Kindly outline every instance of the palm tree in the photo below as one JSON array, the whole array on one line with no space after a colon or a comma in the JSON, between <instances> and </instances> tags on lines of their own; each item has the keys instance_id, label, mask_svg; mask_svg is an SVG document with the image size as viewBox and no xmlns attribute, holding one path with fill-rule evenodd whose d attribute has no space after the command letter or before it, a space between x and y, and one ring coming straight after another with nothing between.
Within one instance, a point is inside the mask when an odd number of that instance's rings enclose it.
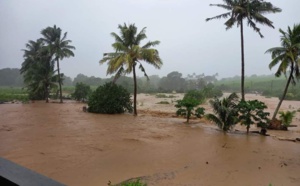
<instances>
[{"instance_id":1,"label":"palm tree","mask_svg":"<svg viewBox=\"0 0 300 186\"><path fill-rule=\"evenodd\" d=\"M281 39L281 46L279 47L271 48L266 51L266 53L271 53L272 57L272 60L269 66L270 69L279 64L279 66L276 73L275 74L276 78L282 75L282 73L286 76L287 69L289 68L290 70L288 79L282 96L277 106L273 115L272 120L274 120L284 99L287 92L289 86L291 82L295 85L296 83L295 79L300 77L299 68L300 58L299 60L300 48L300 24L296 24L292 29L289 26L286 32L279 28L279 32L282 34Z\"/></svg>"},{"instance_id":2,"label":"palm tree","mask_svg":"<svg viewBox=\"0 0 300 186\"><path fill-rule=\"evenodd\" d=\"M24 81L27 88L29 92L30 97L34 99L46 99L46 102L48 102L49 92L50 89L56 86L55 81L56 83L56 78L54 75L55 71L54 70L54 61L50 59L52 58L48 50L44 50L43 46L43 42L40 40L35 41L29 41L26 45L27 50L23 50L24 52L24 61L20 70L21 73L24 74Z\"/></svg>"},{"instance_id":3,"label":"palm tree","mask_svg":"<svg viewBox=\"0 0 300 186\"><path fill-rule=\"evenodd\" d=\"M274 28L272 21L266 18L263 14L270 13L274 13L281 12L281 9L274 6L270 3L262 0L223 0L224 4L210 4L210 6L215 6L223 8L229 11L228 12L211 18L207 18L206 21L209 21L214 19L229 18L225 23L227 30L231 28L236 24L240 27L241 41L241 90L242 100L246 99L245 98L244 83L245 75L245 71L244 48L244 39L243 26L244 28L243 20L246 20L248 25L249 26L262 37L260 30L255 24L258 23Z\"/></svg>"},{"instance_id":4,"label":"palm tree","mask_svg":"<svg viewBox=\"0 0 300 186\"><path fill-rule=\"evenodd\" d=\"M115 39L115 43L112 44L113 49L114 47L115 52L109 53L104 53L104 57L100 60L100 64L108 62L107 74L115 74L114 82L122 75L133 73L134 87L134 115L137 115L136 103L137 91L136 68L138 64L140 69L144 74L148 79L148 77L142 64L143 61L153 66L159 70L162 65L162 61L157 50L149 47L153 47L161 43L158 41L148 42L141 47L140 45L141 41L147 38L145 33L147 28L143 28L138 34L137 28L133 23L127 26L124 22L124 26L120 25L118 27L120 30L120 36L113 32L112 31L111 36Z\"/></svg>"},{"instance_id":5,"label":"palm tree","mask_svg":"<svg viewBox=\"0 0 300 186\"><path fill-rule=\"evenodd\" d=\"M280 118L283 124L286 128L289 127L292 122L293 118L295 117L296 111L287 111L285 112L279 112L280 116Z\"/></svg>"},{"instance_id":6,"label":"palm tree","mask_svg":"<svg viewBox=\"0 0 300 186\"><path fill-rule=\"evenodd\" d=\"M215 114L206 114L205 117L209 120L215 123L218 127L224 131L228 130L234 125L238 122L238 106L237 108L238 97L236 93L232 93L227 97L220 100L219 99L215 97L214 99L210 100L210 103L212 107Z\"/></svg>"},{"instance_id":7,"label":"palm tree","mask_svg":"<svg viewBox=\"0 0 300 186\"><path fill-rule=\"evenodd\" d=\"M25 46L26 46L26 49L23 49L24 53L23 58L24 56L24 61L20 70L21 74L25 72L38 60L39 54L40 51L43 46L43 42L40 40L34 41L30 40Z\"/></svg>"},{"instance_id":8,"label":"palm tree","mask_svg":"<svg viewBox=\"0 0 300 186\"><path fill-rule=\"evenodd\" d=\"M74 56L74 54L72 50L76 50L74 46L69 45L69 43L73 42L71 40L67 40L67 33L66 31L63 35L61 29L55 25L52 27L48 27L42 30L41 34L45 37L41 39L47 44L46 46L47 48L50 52L57 63L57 71L58 75L57 75L59 87L60 97L60 103L62 103L63 102L62 97L62 84L60 71L59 60L61 60L64 58Z\"/></svg>"}]
</instances>

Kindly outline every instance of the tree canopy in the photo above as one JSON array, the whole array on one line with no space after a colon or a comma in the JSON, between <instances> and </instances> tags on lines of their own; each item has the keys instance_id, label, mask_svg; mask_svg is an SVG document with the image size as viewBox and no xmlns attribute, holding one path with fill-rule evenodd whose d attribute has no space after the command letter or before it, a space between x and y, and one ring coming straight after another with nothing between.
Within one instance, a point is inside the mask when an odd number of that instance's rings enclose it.
<instances>
[{"instance_id":1,"label":"tree canopy","mask_svg":"<svg viewBox=\"0 0 300 186\"><path fill-rule=\"evenodd\" d=\"M147 38L146 33L146 28L144 28L138 33L137 28L134 23L127 26L124 22L124 25L119 25L120 35L113 32L112 31L111 36L115 39L115 43L111 44L115 52L109 53L104 53L104 57L100 61L100 65L106 62L108 63L107 74L115 74L115 81L122 75L133 73L134 87L134 115L137 115L136 102L137 91L136 72L136 65L139 65L139 69L148 77L142 62L145 62L153 66L158 69L162 66L162 61L157 50L152 48L160 43L159 41L149 41L141 47L140 45L142 41Z\"/></svg>"}]
</instances>

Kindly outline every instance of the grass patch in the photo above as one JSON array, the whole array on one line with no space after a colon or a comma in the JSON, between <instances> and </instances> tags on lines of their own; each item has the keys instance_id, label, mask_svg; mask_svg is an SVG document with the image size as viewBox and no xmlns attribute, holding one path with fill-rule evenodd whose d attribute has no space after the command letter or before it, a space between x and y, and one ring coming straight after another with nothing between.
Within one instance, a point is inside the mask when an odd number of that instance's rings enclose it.
<instances>
[{"instance_id":1,"label":"grass patch","mask_svg":"<svg viewBox=\"0 0 300 186\"><path fill-rule=\"evenodd\" d=\"M171 104L167 101L161 101L157 103L155 104Z\"/></svg>"},{"instance_id":2,"label":"grass patch","mask_svg":"<svg viewBox=\"0 0 300 186\"><path fill-rule=\"evenodd\" d=\"M134 181L127 181L123 183L115 185L116 186L146 186L148 185L141 182L139 181L141 180L136 180ZM111 182L109 180L108 186L112 186Z\"/></svg>"},{"instance_id":3,"label":"grass patch","mask_svg":"<svg viewBox=\"0 0 300 186\"><path fill-rule=\"evenodd\" d=\"M18 100L18 101L27 102L29 101L27 92L23 89L20 87L0 87L0 101L3 102L8 102Z\"/></svg>"},{"instance_id":4,"label":"grass patch","mask_svg":"<svg viewBox=\"0 0 300 186\"><path fill-rule=\"evenodd\" d=\"M172 95L160 94L156 94L156 98L174 98L177 96Z\"/></svg>"}]
</instances>

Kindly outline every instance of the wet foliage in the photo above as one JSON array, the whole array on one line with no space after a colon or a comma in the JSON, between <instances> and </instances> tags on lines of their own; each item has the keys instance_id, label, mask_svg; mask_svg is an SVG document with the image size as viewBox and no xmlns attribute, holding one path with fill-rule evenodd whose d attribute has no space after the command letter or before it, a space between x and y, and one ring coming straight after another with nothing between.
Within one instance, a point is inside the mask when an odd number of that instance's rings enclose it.
<instances>
[{"instance_id":1,"label":"wet foliage","mask_svg":"<svg viewBox=\"0 0 300 186\"><path fill-rule=\"evenodd\" d=\"M102 86L100 86L93 92L89 98L88 103L88 111L91 112L95 113L112 114L118 114L126 112L132 112L133 110L131 98L130 93L125 89L121 86L113 83L107 83Z\"/></svg>"}]
</instances>

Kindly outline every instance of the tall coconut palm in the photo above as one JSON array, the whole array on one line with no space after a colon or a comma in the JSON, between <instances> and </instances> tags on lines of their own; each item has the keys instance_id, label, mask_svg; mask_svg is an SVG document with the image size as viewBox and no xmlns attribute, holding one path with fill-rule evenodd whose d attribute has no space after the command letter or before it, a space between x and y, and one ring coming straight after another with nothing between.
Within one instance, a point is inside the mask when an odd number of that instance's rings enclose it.
<instances>
[{"instance_id":1,"label":"tall coconut palm","mask_svg":"<svg viewBox=\"0 0 300 186\"><path fill-rule=\"evenodd\" d=\"M286 77L287 70L289 70L289 76L281 98L277 106L273 115L272 120L274 120L284 99L289 87L290 83L295 84L297 84L296 83L295 79L300 77L299 69L300 59L299 57L300 53L300 24L296 24L292 29L289 26L286 32L279 28L279 32L283 35L281 35L281 46L279 47L271 48L266 51L266 53L271 53L272 57L272 60L269 66L270 69L279 64L279 66L275 74L276 78L282 75L283 73Z\"/></svg>"},{"instance_id":2,"label":"tall coconut palm","mask_svg":"<svg viewBox=\"0 0 300 186\"><path fill-rule=\"evenodd\" d=\"M120 30L120 36L113 32L111 34L115 41L112 45L115 51L111 53L104 53L104 57L100 60L100 64L108 62L107 74L116 74L114 81L115 81L122 75L133 73L134 87L134 115L138 115L137 114L136 102L137 92L136 67L138 64L141 71L148 77L142 64L143 61L153 66L159 70L162 65L162 61L157 50L149 47L153 47L161 43L158 41L148 42L144 45L140 46L141 41L147 38L145 33L147 28L143 28L140 32L137 32L137 27L133 24L128 25L125 24L117 26Z\"/></svg>"},{"instance_id":3,"label":"tall coconut palm","mask_svg":"<svg viewBox=\"0 0 300 186\"><path fill-rule=\"evenodd\" d=\"M270 3L262 0L223 0L224 4L210 4L210 6L215 6L223 8L229 12L210 18L207 18L206 21L209 21L215 19L219 19L223 18L227 19L226 23L225 21L226 29L227 30L231 28L236 24L240 28L241 44L241 90L242 100L246 99L245 98L244 84L245 74L245 70L244 47L244 35L243 31L244 23L243 21L246 20L247 24L256 32L262 37L263 37L259 29L256 24L257 23L268 26L274 28L273 23L263 15L267 13L274 13L281 12L281 9L274 6Z\"/></svg>"},{"instance_id":4,"label":"tall coconut palm","mask_svg":"<svg viewBox=\"0 0 300 186\"><path fill-rule=\"evenodd\" d=\"M67 40L67 33L66 31L63 35L61 29L55 25L52 27L48 27L42 30L41 33L44 37L42 39L46 44L47 49L49 50L55 60L57 64L57 69L58 77L57 75L58 80L60 96L60 103L62 103L63 102L62 97L62 87L59 60L73 56L74 56L73 50L75 49L75 47L68 44L72 42L71 40Z\"/></svg>"}]
</instances>

